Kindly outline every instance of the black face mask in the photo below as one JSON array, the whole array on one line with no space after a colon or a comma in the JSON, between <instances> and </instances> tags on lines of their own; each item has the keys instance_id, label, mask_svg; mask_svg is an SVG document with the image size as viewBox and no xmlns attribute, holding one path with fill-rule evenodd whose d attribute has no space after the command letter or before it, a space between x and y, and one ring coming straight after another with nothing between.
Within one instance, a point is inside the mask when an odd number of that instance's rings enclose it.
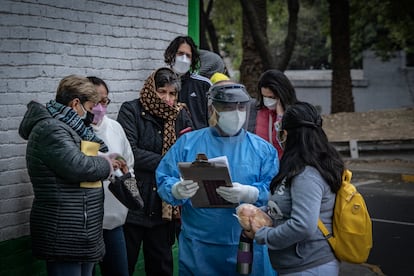
<instances>
[{"instance_id":1,"label":"black face mask","mask_svg":"<svg viewBox=\"0 0 414 276\"><path fill-rule=\"evenodd\" d=\"M94 114L88 111L86 113L86 117L81 119L83 120L83 121L86 126L91 126L89 125L93 122L94 116Z\"/></svg>"}]
</instances>

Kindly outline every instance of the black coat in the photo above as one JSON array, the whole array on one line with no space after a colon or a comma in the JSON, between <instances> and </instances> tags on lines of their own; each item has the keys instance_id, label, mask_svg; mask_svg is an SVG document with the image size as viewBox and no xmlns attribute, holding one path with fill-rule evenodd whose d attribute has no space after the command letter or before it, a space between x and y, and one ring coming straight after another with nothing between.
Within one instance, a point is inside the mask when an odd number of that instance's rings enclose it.
<instances>
[{"instance_id":1,"label":"black coat","mask_svg":"<svg viewBox=\"0 0 414 276\"><path fill-rule=\"evenodd\" d=\"M194 129L200 129L209 126L208 121L208 98L207 94L210 87L211 83L208 79L200 75L188 73L182 76L181 77L181 89L178 95L178 101L187 105L190 114Z\"/></svg>"},{"instance_id":2,"label":"black coat","mask_svg":"<svg viewBox=\"0 0 414 276\"><path fill-rule=\"evenodd\" d=\"M52 117L44 106L35 102L31 102L19 128L19 133L22 138L28 140L26 155L27 167L33 187L34 197L30 218L30 226L33 254L40 259L52 260L94 262L101 260L104 255L105 251L102 233L103 205L103 187L93 188L80 188L80 182L92 182L102 180L109 176L111 168L109 162L103 158L85 155L80 151L81 137L66 124Z\"/></svg>"},{"instance_id":3,"label":"black coat","mask_svg":"<svg viewBox=\"0 0 414 276\"><path fill-rule=\"evenodd\" d=\"M162 216L162 202L157 192L157 187L155 179L155 171L162 157L163 134L164 124L163 119L152 115L145 111L138 99L123 103L119 111L117 120L124 129L131 146L135 158L134 171L139 189L144 202L144 209L136 211L129 211L127 222L143 226L151 226L163 223ZM177 138L182 130L193 126L187 110L183 109L178 115L175 126Z\"/></svg>"}]
</instances>

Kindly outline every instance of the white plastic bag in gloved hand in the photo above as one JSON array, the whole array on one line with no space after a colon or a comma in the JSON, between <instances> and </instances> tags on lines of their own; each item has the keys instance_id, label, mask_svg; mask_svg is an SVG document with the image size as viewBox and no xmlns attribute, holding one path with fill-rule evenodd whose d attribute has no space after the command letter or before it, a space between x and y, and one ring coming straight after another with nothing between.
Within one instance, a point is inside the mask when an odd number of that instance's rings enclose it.
<instances>
[{"instance_id":1,"label":"white plastic bag in gloved hand","mask_svg":"<svg viewBox=\"0 0 414 276\"><path fill-rule=\"evenodd\" d=\"M172 187L172 188L171 192L176 199L187 199L193 197L199 188L199 187L198 183L193 181L194 180L183 180L176 182Z\"/></svg>"},{"instance_id":2,"label":"white plastic bag in gloved hand","mask_svg":"<svg viewBox=\"0 0 414 276\"><path fill-rule=\"evenodd\" d=\"M244 185L236 182L232 182L233 187L229 187L221 186L220 187L216 189L216 192L223 198L227 201L231 202L232 203L238 203L242 202L247 203L253 203L257 201L259 193L259 191L256 187L248 185Z\"/></svg>"}]
</instances>

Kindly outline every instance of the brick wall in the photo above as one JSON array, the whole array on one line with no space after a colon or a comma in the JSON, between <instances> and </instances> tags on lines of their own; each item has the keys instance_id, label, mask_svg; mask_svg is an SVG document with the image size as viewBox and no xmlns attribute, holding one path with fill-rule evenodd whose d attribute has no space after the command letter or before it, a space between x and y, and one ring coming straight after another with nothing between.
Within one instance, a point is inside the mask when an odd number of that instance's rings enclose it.
<instances>
[{"instance_id":1,"label":"brick wall","mask_svg":"<svg viewBox=\"0 0 414 276\"><path fill-rule=\"evenodd\" d=\"M40 0L12 1L2 0L0 6L0 242L22 237L29 234L29 216L32 199L32 190L25 163L26 142L18 136L18 127L29 101L34 100L44 103L53 98L59 81L68 74L95 75L106 80L110 90L110 97L113 101L108 109L111 117L115 117L121 103L136 98L145 78L156 68L163 65L163 52L173 38L187 33L187 0L153 0L149 1L111 0L92 1Z\"/></svg>"}]
</instances>

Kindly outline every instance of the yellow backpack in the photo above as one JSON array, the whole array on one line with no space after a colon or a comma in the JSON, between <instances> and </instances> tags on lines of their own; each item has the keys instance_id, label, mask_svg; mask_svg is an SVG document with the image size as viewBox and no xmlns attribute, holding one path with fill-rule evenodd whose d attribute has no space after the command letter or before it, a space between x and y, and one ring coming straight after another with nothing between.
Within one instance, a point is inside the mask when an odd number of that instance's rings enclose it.
<instances>
[{"instance_id":1,"label":"yellow backpack","mask_svg":"<svg viewBox=\"0 0 414 276\"><path fill-rule=\"evenodd\" d=\"M331 234L319 218L318 225L324 236L328 241L336 256L339 260L354 263L362 263L367 261L372 245L372 223L364 200L362 196L351 182L352 172L348 170L345 170L342 177L342 184L336 195L333 218L333 233Z\"/></svg>"}]
</instances>

